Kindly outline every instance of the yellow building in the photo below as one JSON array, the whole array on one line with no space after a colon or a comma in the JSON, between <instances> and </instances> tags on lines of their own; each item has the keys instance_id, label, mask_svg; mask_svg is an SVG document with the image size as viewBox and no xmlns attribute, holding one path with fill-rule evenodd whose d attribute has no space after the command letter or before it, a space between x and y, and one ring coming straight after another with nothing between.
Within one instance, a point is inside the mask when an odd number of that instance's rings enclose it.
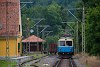
<instances>
[{"instance_id":1,"label":"yellow building","mask_svg":"<svg viewBox=\"0 0 100 67\"><path fill-rule=\"evenodd\" d=\"M7 49L7 42L6 37L0 37L0 55L1 57L8 56L13 57L20 56L21 50L21 37L9 37L8 44L9 47ZM7 50L8 50L8 51L7 52Z\"/></svg>"},{"instance_id":2,"label":"yellow building","mask_svg":"<svg viewBox=\"0 0 100 67\"><path fill-rule=\"evenodd\" d=\"M7 0L7 3L6 0L0 0L0 57L16 57L21 55L22 49L21 51L22 46L21 45L22 31L21 20L20 5L20 0Z\"/></svg>"}]
</instances>

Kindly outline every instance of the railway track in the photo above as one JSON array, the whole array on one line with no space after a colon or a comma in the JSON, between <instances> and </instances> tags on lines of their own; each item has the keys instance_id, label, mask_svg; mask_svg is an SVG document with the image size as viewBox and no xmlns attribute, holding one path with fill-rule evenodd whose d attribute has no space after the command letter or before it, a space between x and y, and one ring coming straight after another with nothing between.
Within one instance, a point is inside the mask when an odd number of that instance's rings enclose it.
<instances>
[{"instance_id":1,"label":"railway track","mask_svg":"<svg viewBox=\"0 0 100 67\"><path fill-rule=\"evenodd\" d=\"M77 67L74 61L72 60L74 59L69 58L71 59L60 59L54 67Z\"/></svg>"}]
</instances>

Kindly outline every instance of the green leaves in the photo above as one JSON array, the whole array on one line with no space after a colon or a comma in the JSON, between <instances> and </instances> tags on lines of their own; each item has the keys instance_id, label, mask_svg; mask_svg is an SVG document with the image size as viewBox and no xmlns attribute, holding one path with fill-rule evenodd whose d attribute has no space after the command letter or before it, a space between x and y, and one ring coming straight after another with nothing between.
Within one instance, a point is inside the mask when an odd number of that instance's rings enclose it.
<instances>
[{"instance_id":1,"label":"green leaves","mask_svg":"<svg viewBox=\"0 0 100 67\"><path fill-rule=\"evenodd\" d=\"M81 0L83 1L85 6L89 8L89 7L92 8L90 7L95 7L99 5L100 5L100 1L98 0Z\"/></svg>"},{"instance_id":2,"label":"green leaves","mask_svg":"<svg viewBox=\"0 0 100 67\"><path fill-rule=\"evenodd\" d=\"M56 3L54 1L54 3L48 6L45 12L45 18L47 19L48 25L49 23L52 27L53 24L53 26L57 24L60 24L61 22L61 18L60 11L61 13L60 6Z\"/></svg>"},{"instance_id":3,"label":"green leaves","mask_svg":"<svg viewBox=\"0 0 100 67\"><path fill-rule=\"evenodd\" d=\"M54 1L51 5L47 6L46 10L45 11L45 17L47 24L48 25L53 26L49 29L53 30L53 34L58 34L58 29L57 25L61 25L62 18L61 17L61 10L59 5L55 2Z\"/></svg>"},{"instance_id":4,"label":"green leaves","mask_svg":"<svg viewBox=\"0 0 100 67\"><path fill-rule=\"evenodd\" d=\"M56 43L57 44L59 37L57 36L50 36L46 38L47 43L49 44Z\"/></svg>"},{"instance_id":5,"label":"green leaves","mask_svg":"<svg viewBox=\"0 0 100 67\"><path fill-rule=\"evenodd\" d=\"M86 18L87 16L86 22L87 20L86 29L86 36L87 42L86 40L87 44L86 47L88 52L93 55L100 55L100 47L99 49L100 45L100 8L98 4L98 6L96 5L97 6L90 5L91 8L88 9L88 14L85 15L87 15ZM95 0L96 1L91 3L96 4L95 2L97 1Z\"/></svg>"}]
</instances>

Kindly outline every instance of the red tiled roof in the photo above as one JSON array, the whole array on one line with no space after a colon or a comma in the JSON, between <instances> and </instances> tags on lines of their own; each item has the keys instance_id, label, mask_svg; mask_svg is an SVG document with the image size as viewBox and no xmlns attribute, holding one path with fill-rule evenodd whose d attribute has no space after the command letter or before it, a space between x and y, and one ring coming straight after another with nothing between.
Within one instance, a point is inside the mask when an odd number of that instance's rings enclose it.
<instances>
[{"instance_id":1,"label":"red tiled roof","mask_svg":"<svg viewBox=\"0 0 100 67\"><path fill-rule=\"evenodd\" d=\"M34 35L33 35L21 41L24 42L44 42L46 41Z\"/></svg>"},{"instance_id":2,"label":"red tiled roof","mask_svg":"<svg viewBox=\"0 0 100 67\"><path fill-rule=\"evenodd\" d=\"M2 28L0 30L0 36L14 36L18 35L19 31L19 27L20 15L20 0L6 0L8 1L4 0L0 0L0 24L2 24ZM6 5L7 3L7 7ZM8 31L7 32L7 30L8 30Z\"/></svg>"}]
</instances>

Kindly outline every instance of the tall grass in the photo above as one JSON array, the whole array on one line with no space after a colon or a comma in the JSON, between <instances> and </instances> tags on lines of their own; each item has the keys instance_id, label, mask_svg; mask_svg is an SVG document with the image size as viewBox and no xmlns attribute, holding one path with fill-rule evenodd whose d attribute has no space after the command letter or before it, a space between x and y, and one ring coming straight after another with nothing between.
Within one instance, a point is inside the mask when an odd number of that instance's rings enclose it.
<instances>
[{"instance_id":1,"label":"tall grass","mask_svg":"<svg viewBox=\"0 0 100 67\"><path fill-rule=\"evenodd\" d=\"M15 67L17 63L16 62L12 62L3 60L0 60L0 67Z\"/></svg>"}]
</instances>

